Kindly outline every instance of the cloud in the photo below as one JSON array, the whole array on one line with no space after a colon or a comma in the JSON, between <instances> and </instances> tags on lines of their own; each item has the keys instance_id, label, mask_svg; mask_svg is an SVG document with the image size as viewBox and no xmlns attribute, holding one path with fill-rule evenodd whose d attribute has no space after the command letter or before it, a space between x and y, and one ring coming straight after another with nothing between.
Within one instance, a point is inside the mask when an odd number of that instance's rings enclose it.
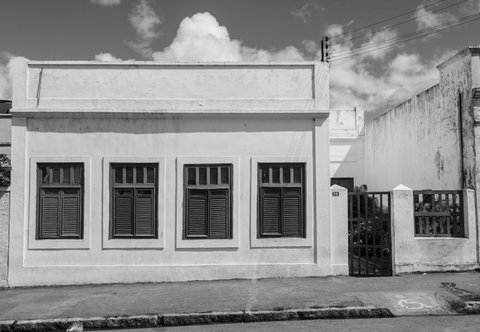
<instances>
[{"instance_id":1,"label":"cloud","mask_svg":"<svg viewBox=\"0 0 480 332\"><path fill-rule=\"evenodd\" d=\"M217 19L207 12L205 13L197 13L191 17L187 17L182 20L175 36L171 44L162 51L153 53L153 59L156 61L241 61L240 42L236 40L231 40L228 31L225 26L220 26Z\"/></svg>"},{"instance_id":2,"label":"cloud","mask_svg":"<svg viewBox=\"0 0 480 332\"><path fill-rule=\"evenodd\" d=\"M436 13L426 10L423 4L422 4L417 7L417 11L415 13L415 20L417 24L417 31L428 29L432 29L432 32L434 32L440 28L439 26L446 24L451 21L456 19L456 16L450 13L446 12L438 12ZM428 35L431 37L437 35Z\"/></svg>"},{"instance_id":3,"label":"cloud","mask_svg":"<svg viewBox=\"0 0 480 332\"><path fill-rule=\"evenodd\" d=\"M12 100L12 76L11 71L14 55L8 52L0 52L0 99L5 100Z\"/></svg>"},{"instance_id":4,"label":"cloud","mask_svg":"<svg viewBox=\"0 0 480 332\"><path fill-rule=\"evenodd\" d=\"M415 95L438 82L438 72L435 67L438 62L434 60L427 62L422 61L420 55L413 53L402 53L395 56L391 61L382 63L377 59L374 66L363 58L357 57L350 61L337 63L333 62L330 75L331 108L338 108L351 107L357 105L363 106L366 111L376 114L381 113L398 104L406 99ZM376 73L372 68L383 66L382 73Z\"/></svg>"},{"instance_id":5,"label":"cloud","mask_svg":"<svg viewBox=\"0 0 480 332\"><path fill-rule=\"evenodd\" d=\"M306 23L310 22L314 13L322 12L325 11L325 7L323 7L317 2L313 2L311 3L307 3L302 6L302 7L295 10L290 13L294 17L299 19Z\"/></svg>"},{"instance_id":6,"label":"cloud","mask_svg":"<svg viewBox=\"0 0 480 332\"><path fill-rule=\"evenodd\" d=\"M467 0L467 2L460 8L460 12L462 15L462 16L475 14L480 12L480 1L476 0Z\"/></svg>"},{"instance_id":7,"label":"cloud","mask_svg":"<svg viewBox=\"0 0 480 332\"><path fill-rule=\"evenodd\" d=\"M438 82L438 74L435 67L439 60L424 62L418 54L404 52L394 56L393 52L401 47L393 43L384 49L354 57L350 60L337 63L334 61L331 67L330 82L331 106L349 108L360 105L370 112L382 112ZM160 51L152 52L153 61L245 61L249 62L290 61L298 61L319 59L321 55L318 45L314 40L304 40L300 49L291 45L281 49L271 50L250 47L246 46L239 40L231 38L227 28L219 23L209 12L195 14L182 20L175 36L170 45ZM334 24L327 27L326 35L341 35L335 39L335 52L341 52L342 56L349 56L353 54L355 46L350 35L344 33L344 25ZM387 29L365 34L365 41L359 46L375 48L375 44L384 42L399 35L396 30Z\"/></svg>"},{"instance_id":8,"label":"cloud","mask_svg":"<svg viewBox=\"0 0 480 332\"><path fill-rule=\"evenodd\" d=\"M91 3L106 7L108 7L118 5L121 3L121 0L90 0Z\"/></svg>"},{"instance_id":9,"label":"cloud","mask_svg":"<svg viewBox=\"0 0 480 332\"><path fill-rule=\"evenodd\" d=\"M129 42L128 45L135 51L146 57L150 57L152 53L151 44L154 39L160 36L160 32L157 31L157 26L163 22L164 18L157 15L151 4L148 0L141 0L132 10L129 15L129 20L137 35L137 40L134 42Z\"/></svg>"},{"instance_id":10,"label":"cloud","mask_svg":"<svg viewBox=\"0 0 480 332\"><path fill-rule=\"evenodd\" d=\"M100 53L96 55L95 56L95 61L106 62L120 62L123 60L114 56L110 53Z\"/></svg>"},{"instance_id":11,"label":"cloud","mask_svg":"<svg viewBox=\"0 0 480 332\"><path fill-rule=\"evenodd\" d=\"M254 48L243 46L241 41L230 38L229 32L225 26L220 25L216 18L209 13L205 12L196 14L191 17L187 17L183 19L171 44L161 51L153 52L152 56L154 61L259 61L263 62L276 61L299 61L303 60L303 54L296 48L291 46L278 50L267 50Z\"/></svg>"},{"instance_id":12,"label":"cloud","mask_svg":"<svg viewBox=\"0 0 480 332\"><path fill-rule=\"evenodd\" d=\"M374 33L367 33L366 36L367 42L362 43L360 47L367 52L361 56L367 58L380 59L384 57L391 51L394 49L392 42L391 43L392 39L398 36L398 32L395 30L388 29L384 29Z\"/></svg>"},{"instance_id":13,"label":"cloud","mask_svg":"<svg viewBox=\"0 0 480 332\"><path fill-rule=\"evenodd\" d=\"M366 33L363 43L355 45L350 35L345 33L342 25L332 25L327 27L326 34L339 35L334 42L333 53L333 58L330 75L330 95L332 108L350 108L356 105L362 106L372 116L383 112L438 82L438 72L435 67L440 61L439 57L424 62L419 54L400 51L402 46L387 41L399 35L397 30L386 29L371 33ZM367 47L368 53L354 52L357 47Z\"/></svg>"},{"instance_id":14,"label":"cloud","mask_svg":"<svg viewBox=\"0 0 480 332\"><path fill-rule=\"evenodd\" d=\"M333 42L334 46L333 51L345 58L343 62L333 60L330 75L330 99L332 108L351 108L357 105L362 106L371 114L380 113L438 82L438 73L435 67L439 62L439 57L426 62L416 53L401 52L394 55L402 47L394 43L383 49L349 58L358 46L375 48L376 44L390 40L398 35L398 31L387 29L366 34L363 43L355 43L350 34L345 34L343 29L349 25L331 24L326 29L326 35L337 36ZM171 43L162 50L153 51L148 58L160 62L244 61L249 62L262 62L279 61L290 62L317 59L321 56L318 43L312 40L303 40L300 47L290 46L279 49L263 49L246 46L241 41L231 37L227 28L219 23L215 17L207 12L195 14L182 20ZM145 40L149 43L160 34L155 29L162 20L139 20L136 26L143 27L137 30L140 40ZM158 17L146 1L141 1L136 12L143 12L149 15L136 15L140 17ZM95 59L102 61L114 61L121 60L108 53L99 53ZM151 22L143 24L139 22Z\"/></svg>"}]
</instances>

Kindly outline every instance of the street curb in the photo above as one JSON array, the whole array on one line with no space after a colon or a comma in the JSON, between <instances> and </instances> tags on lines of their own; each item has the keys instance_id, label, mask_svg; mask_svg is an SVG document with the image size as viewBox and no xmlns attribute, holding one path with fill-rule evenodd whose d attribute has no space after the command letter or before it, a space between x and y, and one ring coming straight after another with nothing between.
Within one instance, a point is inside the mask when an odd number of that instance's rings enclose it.
<instances>
[{"instance_id":1,"label":"street curb","mask_svg":"<svg viewBox=\"0 0 480 332\"><path fill-rule=\"evenodd\" d=\"M168 326L178 326L219 323L238 323L293 320L320 319L364 318L371 318L394 317L389 309L381 307L367 306L362 307L339 307L304 309L270 310L264 311L239 311L225 312L156 314L140 315L131 315L108 317L74 318L45 319L33 320L16 320L0 321L0 331L13 332L22 331L50 331L61 330L65 331L75 324L82 325L84 329L129 328L146 328Z\"/></svg>"}]
</instances>

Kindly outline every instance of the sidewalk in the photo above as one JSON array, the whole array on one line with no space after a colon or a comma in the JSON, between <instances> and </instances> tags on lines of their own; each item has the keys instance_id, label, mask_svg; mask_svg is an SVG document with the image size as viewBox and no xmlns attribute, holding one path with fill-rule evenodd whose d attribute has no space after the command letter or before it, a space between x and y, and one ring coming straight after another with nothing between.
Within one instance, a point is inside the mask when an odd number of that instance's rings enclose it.
<instances>
[{"instance_id":1,"label":"sidewalk","mask_svg":"<svg viewBox=\"0 0 480 332\"><path fill-rule=\"evenodd\" d=\"M394 277L366 278L336 277L247 280L206 281L174 283L97 285L0 289L0 330L43 330L55 327L64 329L76 322L82 322L85 328L126 327L144 327L215 322L225 322L344 317L383 317L403 315L449 315L465 313L480 313L480 273L474 271L457 273L411 274Z\"/></svg>"}]
</instances>

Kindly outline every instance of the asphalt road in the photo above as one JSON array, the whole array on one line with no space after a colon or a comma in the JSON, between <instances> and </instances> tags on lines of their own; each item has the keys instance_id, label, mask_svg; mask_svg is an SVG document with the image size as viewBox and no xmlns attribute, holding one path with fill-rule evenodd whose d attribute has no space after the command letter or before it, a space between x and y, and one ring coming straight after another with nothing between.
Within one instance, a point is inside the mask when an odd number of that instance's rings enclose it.
<instances>
[{"instance_id":1,"label":"asphalt road","mask_svg":"<svg viewBox=\"0 0 480 332\"><path fill-rule=\"evenodd\" d=\"M480 315L461 316L457 315L455 316L417 316L375 319L356 319L334 320L316 320L294 321L269 322L255 323L231 324L204 325L180 327L174 327L147 329L109 330L104 331L138 332L140 331L157 332L173 331L217 332L222 331L266 331L264 332L291 331L299 332L308 331L363 331L367 332L376 331L400 332L409 331L433 331L437 332L444 331L480 331Z\"/></svg>"}]
</instances>

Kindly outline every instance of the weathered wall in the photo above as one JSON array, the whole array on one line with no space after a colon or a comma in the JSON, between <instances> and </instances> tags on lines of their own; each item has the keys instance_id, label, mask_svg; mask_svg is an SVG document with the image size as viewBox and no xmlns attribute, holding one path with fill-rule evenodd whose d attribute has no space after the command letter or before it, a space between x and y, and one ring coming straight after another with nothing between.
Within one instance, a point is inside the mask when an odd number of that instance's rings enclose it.
<instances>
[{"instance_id":1,"label":"weathered wall","mask_svg":"<svg viewBox=\"0 0 480 332\"><path fill-rule=\"evenodd\" d=\"M10 193L4 189L0 188L0 287L7 286L8 282L8 261L9 239L9 229L10 201Z\"/></svg>"},{"instance_id":2,"label":"weathered wall","mask_svg":"<svg viewBox=\"0 0 480 332\"><path fill-rule=\"evenodd\" d=\"M414 205L413 192L410 188L400 185L393 190L392 195L392 224L394 263L396 273L403 273L425 271L443 271L472 269L477 267L477 243L476 239L477 227L475 212L475 194L473 190L467 189L463 190L464 204L464 220L466 233L466 237L462 238L443 237L414 237Z\"/></svg>"},{"instance_id":3,"label":"weathered wall","mask_svg":"<svg viewBox=\"0 0 480 332\"><path fill-rule=\"evenodd\" d=\"M370 189L381 190L389 190L401 183L415 189L456 189L477 187L475 176L476 159L475 146L475 118L473 104L473 92L480 84L480 52L478 48L472 47L462 51L438 66L440 73L440 80L438 84L392 109L370 123L366 125L366 143L365 148L367 180Z\"/></svg>"},{"instance_id":4,"label":"weathered wall","mask_svg":"<svg viewBox=\"0 0 480 332\"><path fill-rule=\"evenodd\" d=\"M365 136L365 164L367 183L370 190L390 190L401 183L414 189L460 189L460 151L457 109L450 107L447 101L446 91L440 85L436 85L393 109L366 125Z\"/></svg>"},{"instance_id":5,"label":"weathered wall","mask_svg":"<svg viewBox=\"0 0 480 332\"><path fill-rule=\"evenodd\" d=\"M358 106L353 109L343 110L331 110L329 119L330 137L330 177L353 177L355 185L360 185L365 183L364 165L364 110Z\"/></svg>"},{"instance_id":6,"label":"weathered wall","mask_svg":"<svg viewBox=\"0 0 480 332\"><path fill-rule=\"evenodd\" d=\"M438 66L440 73L440 81L439 85L442 96L442 108L448 110L453 114L456 110L458 119L457 124L460 137L458 145L462 144L462 154L460 159L461 163L460 181L463 188L475 188L475 148L474 117L472 103L472 91L473 86L472 75L475 70L472 66L472 55L470 49L466 49L446 61ZM461 125L458 123L461 119Z\"/></svg>"}]
</instances>

